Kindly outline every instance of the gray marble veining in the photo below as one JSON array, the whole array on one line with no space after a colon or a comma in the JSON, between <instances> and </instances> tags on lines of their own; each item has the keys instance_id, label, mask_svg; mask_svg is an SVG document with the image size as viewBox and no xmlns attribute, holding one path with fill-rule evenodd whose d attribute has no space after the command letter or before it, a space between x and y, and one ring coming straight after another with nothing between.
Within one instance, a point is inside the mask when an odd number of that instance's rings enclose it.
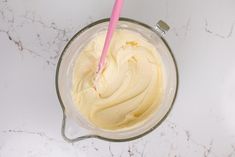
<instances>
[{"instance_id":1,"label":"gray marble veining","mask_svg":"<svg viewBox=\"0 0 235 157\"><path fill-rule=\"evenodd\" d=\"M234 123L235 115L235 81L235 61L234 27L235 21L235 5L234 1L224 0L189 1L183 0L176 1L170 0L148 0L144 2L133 0L125 1L122 16L142 21L152 26L160 19L164 20L170 25L171 29L165 37L173 51L178 64L180 83L177 99L169 116L156 130L141 138L130 142L115 143L94 139L90 139L71 144L64 141L60 133L62 114L55 92L54 82L56 63L65 45L78 30L90 23L109 16L112 2L108 1L76 0L69 1L43 0L28 1L24 0L15 1L11 0L0 0L0 7L0 102L0 157L38 157L45 156L52 157L56 156L67 157L158 157L235 157L235 127ZM137 10L143 6L144 10Z\"/></svg>"}]
</instances>

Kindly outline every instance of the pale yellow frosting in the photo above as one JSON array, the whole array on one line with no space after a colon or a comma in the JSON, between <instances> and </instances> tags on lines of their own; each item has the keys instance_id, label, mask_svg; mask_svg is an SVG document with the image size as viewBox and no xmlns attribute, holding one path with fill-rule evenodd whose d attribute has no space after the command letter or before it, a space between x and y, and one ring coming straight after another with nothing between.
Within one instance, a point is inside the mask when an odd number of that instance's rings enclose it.
<instances>
[{"instance_id":1,"label":"pale yellow frosting","mask_svg":"<svg viewBox=\"0 0 235 157\"><path fill-rule=\"evenodd\" d=\"M96 72L98 63L102 50L106 33L105 31L96 34L80 52L74 67L72 96L75 104L80 113L89 121L97 127L110 130L125 129L135 126L142 123L149 118L152 113L156 111L161 102L163 91L163 66L159 55L155 47L140 34L129 30L118 29L113 36L105 66L100 75L96 76Z\"/></svg>"}]
</instances>

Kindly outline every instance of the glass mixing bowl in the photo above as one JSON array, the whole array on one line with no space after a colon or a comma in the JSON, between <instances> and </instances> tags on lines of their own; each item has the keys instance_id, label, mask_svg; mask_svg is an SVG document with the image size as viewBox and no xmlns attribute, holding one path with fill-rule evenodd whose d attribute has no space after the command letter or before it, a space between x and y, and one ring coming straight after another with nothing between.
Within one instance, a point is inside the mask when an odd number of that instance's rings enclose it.
<instances>
[{"instance_id":1,"label":"glass mixing bowl","mask_svg":"<svg viewBox=\"0 0 235 157\"><path fill-rule=\"evenodd\" d=\"M98 32L102 31L107 30L109 19L103 19L95 22L87 26L74 35L70 41L67 44L62 53L60 57L57 65L56 76L56 89L57 93L63 112L63 119L61 132L64 139L69 142L75 142L83 139L92 138L98 138L111 141L126 141L135 139L140 137L148 133L156 128L166 117L171 109L176 96L177 89L178 85L178 76L176 64L171 50L166 42L163 38L164 34L168 31L169 27L165 22L159 21L155 27L151 27L147 25L137 21L130 19L124 18L120 18L119 25L118 23L117 29L126 29L138 32L142 35L151 43L155 46L161 57L164 69L164 92L162 101L159 108L156 110L146 122L130 129L122 130L117 130L113 131L109 130L105 130L97 127L92 124L81 115L75 106L71 96L73 68L77 57L80 51Z\"/></svg>"}]
</instances>

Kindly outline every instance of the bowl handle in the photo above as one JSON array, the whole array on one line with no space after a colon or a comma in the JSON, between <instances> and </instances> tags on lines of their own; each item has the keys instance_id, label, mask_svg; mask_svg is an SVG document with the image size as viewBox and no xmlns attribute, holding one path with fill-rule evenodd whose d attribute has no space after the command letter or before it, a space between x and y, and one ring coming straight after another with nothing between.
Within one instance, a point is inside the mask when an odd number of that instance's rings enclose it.
<instances>
[{"instance_id":1,"label":"bowl handle","mask_svg":"<svg viewBox=\"0 0 235 157\"><path fill-rule=\"evenodd\" d=\"M62 121L61 134L65 141L69 142L70 143L78 142L79 141L90 138L96 138L99 136L95 135L85 135L73 138L68 137L66 134L66 128L67 124L66 126L67 121L67 117L64 111L63 113L63 117Z\"/></svg>"},{"instance_id":2,"label":"bowl handle","mask_svg":"<svg viewBox=\"0 0 235 157\"><path fill-rule=\"evenodd\" d=\"M161 20L160 19L154 28L159 34L161 36L165 36L166 32L170 29L169 25L165 22Z\"/></svg>"}]
</instances>

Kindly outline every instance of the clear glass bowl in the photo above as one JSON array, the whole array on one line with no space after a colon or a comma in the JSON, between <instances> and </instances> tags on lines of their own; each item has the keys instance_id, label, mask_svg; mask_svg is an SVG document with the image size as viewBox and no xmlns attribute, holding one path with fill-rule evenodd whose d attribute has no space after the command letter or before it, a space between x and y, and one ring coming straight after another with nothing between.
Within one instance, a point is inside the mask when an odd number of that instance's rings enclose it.
<instances>
[{"instance_id":1,"label":"clear glass bowl","mask_svg":"<svg viewBox=\"0 0 235 157\"><path fill-rule=\"evenodd\" d=\"M148 133L156 128L166 117L171 109L176 96L178 84L178 75L177 70L176 63L171 50L166 42L163 38L163 36L169 28L167 24L160 20L155 27L151 27L147 25L137 21L130 19L125 18L121 18L118 25L117 29L126 29L138 32L146 38L150 42L155 46L161 57L164 66L164 92L162 102L158 110L152 114L148 121L137 127L134 127L130 129L113 131L98 128L85 119L81 115L75 106L71 96L73 68L77 57L81 49L100 31L107 30L109 19L103 19L93 23L87 26L74 35L70 41L68 42L61 55L57 65L56 76L56 87L57 93L63 112L62 135L66 141L71 142L75 142L83 139L90 138L98 138L111 141L126 141L135 139L140 137ZM77 125L79 129L72 132L80 132L80 128L82 130L84 135L78 135L78 137L69 137L66 132L67 128L75 128L70 126L73 124L67 124L68 118L74 122L73 125Z\"/></svg>"}]
</instances>

